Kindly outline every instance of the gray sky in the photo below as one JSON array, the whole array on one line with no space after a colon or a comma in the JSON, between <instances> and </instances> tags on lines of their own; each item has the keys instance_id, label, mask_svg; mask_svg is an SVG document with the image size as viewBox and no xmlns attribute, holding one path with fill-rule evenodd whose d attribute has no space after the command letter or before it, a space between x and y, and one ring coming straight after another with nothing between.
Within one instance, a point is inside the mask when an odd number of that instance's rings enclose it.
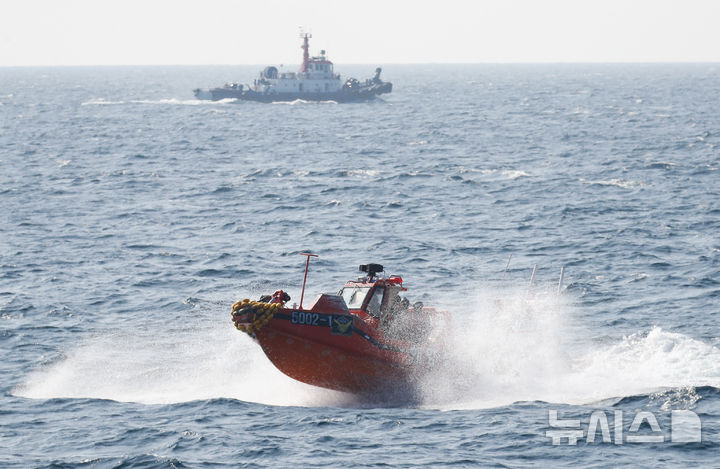
<instances>
[{"instance_id":1,"label":"gray sky","mask_svg":"<svg viewBox=\"0 0 720 469\"><path fill-rule=\"evenodd\" d=\"M222 64L298 64L301 60L298 35L300 25L313 34L311 54L324 48L337 64L369 63L591 62L720 61L720 0L487 0L483 1L303 0L298 1L248 0L3 0L0 4L0 65Z\"/></svg>"}]
</instances>

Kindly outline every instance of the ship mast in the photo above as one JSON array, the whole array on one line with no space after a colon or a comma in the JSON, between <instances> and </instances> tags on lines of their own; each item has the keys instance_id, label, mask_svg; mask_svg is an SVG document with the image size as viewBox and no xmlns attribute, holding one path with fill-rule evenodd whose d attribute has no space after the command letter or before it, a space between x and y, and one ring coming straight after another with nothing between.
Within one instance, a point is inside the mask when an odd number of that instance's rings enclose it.
<instances>
[{"instance_id":1,"label":"ship mast","mask_svg":"<svg viewBox=\"0 0 720 469\"><path fill-rule=\"evenodd\" d=\"M303 73L307 72L307 65L309 61L309 43L308 39L312 37L312 34L300 32L300 36L304 41L301 47L303 50L303 61L301 70Z\"/></svg>"}]
</instances>

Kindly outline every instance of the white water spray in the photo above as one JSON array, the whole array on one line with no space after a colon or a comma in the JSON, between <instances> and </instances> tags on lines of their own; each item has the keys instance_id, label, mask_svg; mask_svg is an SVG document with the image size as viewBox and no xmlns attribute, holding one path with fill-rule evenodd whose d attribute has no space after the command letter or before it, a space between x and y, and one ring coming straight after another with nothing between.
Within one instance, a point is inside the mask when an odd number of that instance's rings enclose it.
<instances>
[{"instance_id":1,"label":"white water spray","mask_svg":"<svg viewBox=\"0 0 720 469\"><path fill-rule=\"evenodd\" d=\"M563 297L548 290L531 296L525 289L504 290L488 289L478 296L474 310L454 317L455 327L440 372L426 376L420 386L425 406L444 409L485 408L506 405L519 401L539 401L574 404L590 404L604 400L651 393L670 388L705 386L720 387L720 349L682 334L665 331L658 327L606 344L594 342L589 333L573 322L572 307Z\"/></svg>"},{"instance_id":2,"label":"white water spray","mask_svg":"<svg viewBox=\"0 0 720 469\"><path fill-rule=\"evenodd\" d=\"M164 404L216 398L229 398L275 405L317 406L321 405L340 406L349 404L353 398L346 394L318 388L292 380L276 369L265 356L260 347L234 328L230 321L214 320L177 330L119 331L88 340L58 361L30 374L22 385L13 391L15 395L31 398L93 398L153 404Z\"/></svg>"}]
</instances>

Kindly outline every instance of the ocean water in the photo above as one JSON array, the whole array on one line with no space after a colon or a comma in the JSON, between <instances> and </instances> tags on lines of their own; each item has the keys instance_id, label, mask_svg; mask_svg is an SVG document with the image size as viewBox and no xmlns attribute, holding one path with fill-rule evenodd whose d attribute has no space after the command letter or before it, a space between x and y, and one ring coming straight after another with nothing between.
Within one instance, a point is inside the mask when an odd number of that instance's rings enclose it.
<instances>
[{"instance_id":1,"label":"ocean water","mask_svg":"<svg viewBox=\"0 0 720 469\"><path fill-rule=\"evenodd\" d=\"M524 467L717 466L720 431L720 64L596 65L385 65L384 78L393 82L394 92L372 103L213 103L194 100L191 89L253 79L256 66L210 67L2 68L0 77L0 466L61 468L250 467ZM276 370L248 337L234 329L229 315L232 302L282 288L299 299L306 250L314 253L306 296L335 291L364 263L377 262L404 278L410 298L447 310L452 318L451 340L440 370L418 382L418 400L405 404L357 397L297 383ZM702 427L683 442L678 423L684 414ZM552 431L580 429L581 436L573 446L567 438L553 445ZM374 67L338 67L338 71L365 79ZM609 425L608 435L588 431L603 415Z\"/></svg>"}]
</instances>

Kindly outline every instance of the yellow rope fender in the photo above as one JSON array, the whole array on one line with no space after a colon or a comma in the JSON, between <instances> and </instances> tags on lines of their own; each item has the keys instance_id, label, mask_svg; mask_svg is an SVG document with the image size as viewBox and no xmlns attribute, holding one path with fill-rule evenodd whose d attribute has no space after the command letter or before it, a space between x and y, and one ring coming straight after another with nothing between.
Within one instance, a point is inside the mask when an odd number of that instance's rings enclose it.
<instances>
[{"instance_id":1,"label":"yellow rope fender","mask_svg":"<svg viewBox=\"0 0 720 469\"><path fill-rule=\"evenodd\" d=\"M244 299L241 301L237 302L232 305L232 310L231 315L237 329L248 334L254 334L267 324L273 317L278 310L282 307L282 303L271 303L252 301L248 299ZM237 321L236 317L245 314L249 314L251 319L249 324L243 324Z\"/></svg>"}]
</instances>

